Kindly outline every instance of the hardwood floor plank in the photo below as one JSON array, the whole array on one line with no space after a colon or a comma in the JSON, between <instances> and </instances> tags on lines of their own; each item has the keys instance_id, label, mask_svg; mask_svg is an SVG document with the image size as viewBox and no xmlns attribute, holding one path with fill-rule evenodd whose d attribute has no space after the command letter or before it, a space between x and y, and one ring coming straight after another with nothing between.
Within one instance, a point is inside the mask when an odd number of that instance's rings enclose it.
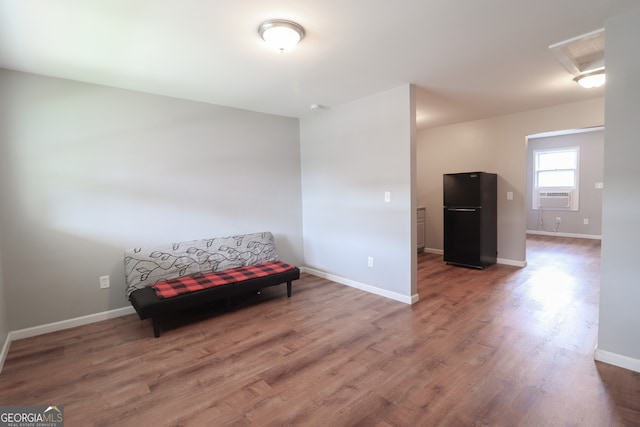
<instances>
[{"instance_id":1,"label":"hardwood floor plank","mask_svg":"<svg viewBox=\"0 0 640 427\"><path fill-rule=\"evenodd\" d=\"M221 303L163 323L163 336L153 339L150 323L130 315L12 343L0 380L0 405L64 405L67 425L126 426L155 425L277 426L288 425L321 426L479 426L640 426L640 374L593 361L598 326L599 266L600 241L533 236L527 240L527 268L495 265L482 271L446 265L437 254L420 254L418 266L420 302L410 306L305 274L294 285L292 298L287 298L285 287L274 287L237 299L235 309L227 313Z\"/></svg>"}]
</instances>

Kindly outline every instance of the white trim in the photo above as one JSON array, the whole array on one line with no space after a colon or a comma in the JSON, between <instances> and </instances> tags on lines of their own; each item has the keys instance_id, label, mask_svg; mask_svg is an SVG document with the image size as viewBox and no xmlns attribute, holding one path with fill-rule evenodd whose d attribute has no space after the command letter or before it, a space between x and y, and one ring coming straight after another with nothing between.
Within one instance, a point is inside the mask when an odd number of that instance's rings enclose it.
<instances>
[{"instance_id":1,"label":"white trim","mask_svg":"<svg viewBox=\"0 0 640 427\"><path fill-rule=\"evenodd\" d=\"M441 249L429 248L425 248L423 251L423 252L435 254L440 255L444 255L444 251Z\"/></svg>"},{"instance_id":2,"label":"white trim","mask_svg":"<svg viewBox=\"0 0 640 427\"><path fill-rule=\"evenodd\" d=\"M4 363L8 354L10 345L11 343L10 334L8 334L2 349L2 351L0 354L0 372L1 374L4 364Z\"/></svg>"},{"instance_id":3,"label":"white trim","mask_svg":"<svg viewBox=\"0 0 640 427\"><path fill-rule=\"evenodd\" d=\"M391 291L386 290L370 285L359 282L309 267L302 267L300 271L341 284L368 292L377 295L408 304L416 304L419 300L419 295L415 294L409 297L408 296Z\"/></svg>"},{"instance_id":4,"label":"white trim","mask_svg":"<svg viewBox=\"0 0 640 427\"><path fill-rule=\"evenodd\" d=\"M604 126L595 126L593 127L577 129L570 129L558 131L545 132L531 135L528 135L527 138L532 139L549 137L558 136L570 135L591 132L604 130Z\"/></svg>"},{"instance_id":5,"label":"white trim","mask_svg":"<svg viewBox=\"0 0 640 427\"><path fill-rule=\"evenodd\" d=\"M525 259L524 261L514 260L509 259L497 258L497 264L507 265L512 266L519 267L523 268L527 266L527 262Z\"/></svg>"},{"instance_id":6,"label":"white trim","mask_svg":"<svg viewBox=\"0 0 640 427\"><path fill-rule=\"evenodd\" d=\"M540 235L550 236L567 237L576 238L591 239L602 240L602 236L600 235L579 234L575 233L551 232L546 231L530 230L525 231L527 234Z\"/></svg>"},{"instance_id":7,"label":"white trim","mask_svg":"<svg viewBox=\"0 0 640 427\"><path fill-rule=\"evenodd\" d=\"M637 359L622 355L598 349L596 348L594 358L597 362L598 361L619 367L637 372L640 372L640 359Z\"/></svg>"},{"instance_id":8,"label":"white trim","mask_svg":"<svg viewBox=\"0 0 640 427\"><path fill-rule=\"evenodd\" d=\"M33 327L10 332L9 335L11 341L28 338L49 333L67 329L92 323L119 317L130 314L135 313L134 307L130 306L129 307L125 307L79 317Z\"/></svg>"}]
</instances>

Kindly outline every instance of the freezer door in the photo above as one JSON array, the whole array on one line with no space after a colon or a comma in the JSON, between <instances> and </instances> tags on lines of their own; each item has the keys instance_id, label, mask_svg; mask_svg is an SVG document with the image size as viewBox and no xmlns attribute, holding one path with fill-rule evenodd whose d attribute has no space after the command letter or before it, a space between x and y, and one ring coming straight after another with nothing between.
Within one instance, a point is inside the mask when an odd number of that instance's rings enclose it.
<instances>
[{"instance_id":1,"label":"freezer door","mask_svg":"<svg viewBox=\"0 0 640 427\"><path fill-rule=\"evenodd\" d=\"M443 177L443 206L454 207L474 207L481 206L482 186L481 187L482 173L459 173L455 174L445 174Z\"/></svg>"},{"instance_id":2,"label":"freezer door","mask_svg":"<svg viewBox=\"0 0 640 427\"><path fill-rule=\"evenodd\" d=\"M448 263L457 264L480 268L483 268L481 257L482 251L481 244L482 240L481 213L481 208L450 208L444 207L444 261Z\"/></svg>"}]
</instances>

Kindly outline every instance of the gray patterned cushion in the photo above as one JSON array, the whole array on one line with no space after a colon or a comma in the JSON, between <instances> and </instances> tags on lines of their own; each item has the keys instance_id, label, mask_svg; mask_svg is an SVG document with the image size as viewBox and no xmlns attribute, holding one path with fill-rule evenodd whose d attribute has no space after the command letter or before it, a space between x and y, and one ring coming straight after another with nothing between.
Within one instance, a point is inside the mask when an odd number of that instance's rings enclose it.
<instances>
[{"instance_id":1,"label":"gray patterned cushion","mask_svg":"<svg viewBox=\"0 0 640 427\"><path fill-rule=\"evenodd\" d=\"M136 248L125 251L124 264L127 289L126 294L128 298L133 291L155 284L161 281L194 274L221 271L231 268L246 266L278 259L273 236L271 232L264 232L250 234L207 239L176 243L148 248Z\"/></svg>"}]
</instances>

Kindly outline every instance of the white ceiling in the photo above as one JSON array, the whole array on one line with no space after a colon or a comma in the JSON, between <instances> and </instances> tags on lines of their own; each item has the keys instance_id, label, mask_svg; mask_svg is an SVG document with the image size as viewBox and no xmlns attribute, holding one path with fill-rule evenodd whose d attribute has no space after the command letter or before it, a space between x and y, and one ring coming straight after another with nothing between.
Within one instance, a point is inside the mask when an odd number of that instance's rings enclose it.
<instances>
[{"instance_id":1,"label":"white ceiling","mask_svg":"<svg viewBox=\"0 0 640 427\"><path fill-rule=\"evenodd\" d=\"M0 67L10 69L299 118L310 113L310 104L320 104L328 108L408 83L418 85L418 127L428 127L493 116L603 96L603 89L587 90L579 87L547 46L603 27L605 18L637 6L636 0L353 0L4 0L0 0ZM306 29L306 37L293 52L278 54L265 47L256 30L263 21L276 18L295 20Z\"/></svg>"}]
</instances>

